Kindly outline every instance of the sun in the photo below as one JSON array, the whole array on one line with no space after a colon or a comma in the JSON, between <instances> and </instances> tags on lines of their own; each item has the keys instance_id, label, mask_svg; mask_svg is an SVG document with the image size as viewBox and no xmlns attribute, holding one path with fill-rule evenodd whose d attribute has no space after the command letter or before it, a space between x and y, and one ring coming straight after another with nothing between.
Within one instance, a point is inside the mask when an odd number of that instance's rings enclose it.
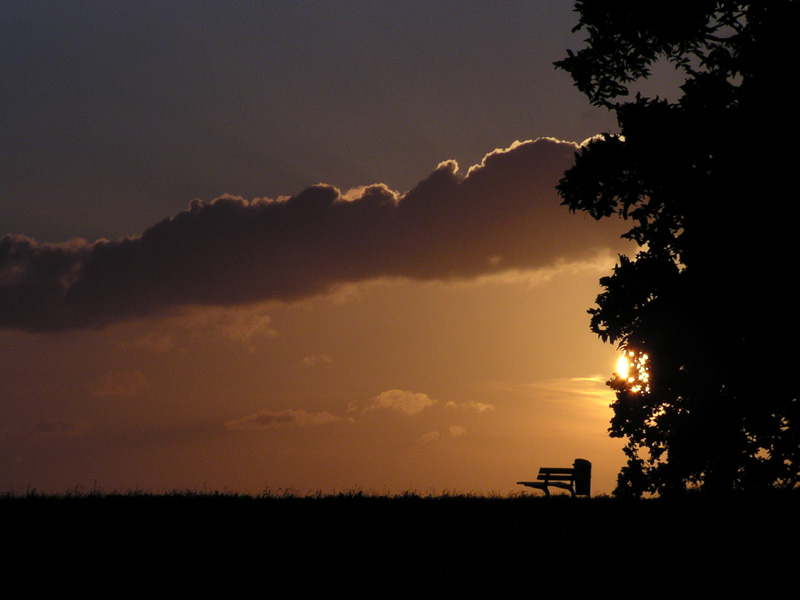
<instances>
[{"instance_id":1,"label":"sun","mask_svg":"<svg viewBox=\"0 0 800 600\"><path fill-rule=\"evenodd\" d=\"M617 376L623 379L627 379L629 374L630 365L626 352L618 358L616 369Z\"/></svg>"},{"instance_id":2,"label":"sun","mask_svg":"<svg viewBox=\"0 0 800 600\"><path fill-rule=\"evenodd\" d=\"M649 392L650 387L649 359L648 354L626 349L617 361L615 376L616 381L625 382L625 388L631 392Z\"/></svg>"}]
</instances>

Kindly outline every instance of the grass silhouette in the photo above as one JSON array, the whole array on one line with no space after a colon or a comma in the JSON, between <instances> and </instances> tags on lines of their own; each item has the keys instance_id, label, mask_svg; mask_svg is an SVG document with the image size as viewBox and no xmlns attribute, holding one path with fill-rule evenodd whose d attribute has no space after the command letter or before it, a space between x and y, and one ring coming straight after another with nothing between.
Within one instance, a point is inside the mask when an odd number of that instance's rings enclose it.
<instances>
[{"instance_id":1,"label":"grass silhouette","mask_svg":"<svg viewBox=\"0 0 800 600\"><path fill-rule=\"evenodd\" d=\"M360 491L302 496L285 490L253 496L230 493L108 493L74 490L57 496L32 492L0 496L0 524L11 556L3 562L5 598L32 598L73 593L77 597L208 598L304 598L340 591L351 597L429 597L440 595L494 596L508 592L586 591L591 593L612 590L621 595L684 587L713 589L744 578L775 583L797 562L795 547L800 529L798 493L716 499L700 496L632 501L606 497L572 499L564 495L545 498L528 493L503 497L466 494L422 495L410 492L397 495L371 494Z\"/></svg>"}]
</instances>

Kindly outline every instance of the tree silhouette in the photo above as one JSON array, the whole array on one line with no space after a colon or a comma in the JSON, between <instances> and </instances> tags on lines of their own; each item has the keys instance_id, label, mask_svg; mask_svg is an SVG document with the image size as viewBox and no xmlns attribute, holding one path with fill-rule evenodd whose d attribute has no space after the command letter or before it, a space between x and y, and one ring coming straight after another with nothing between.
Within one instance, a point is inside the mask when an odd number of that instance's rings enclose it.
<instances>
[{"instance_id":1,"label":"tree silhouette","mask_svg":"<svg viewBox=\"0 0 800 600\"><path fill-rule=\"evenodd\" d=\"M604 289L590 313L592 331L639 359L638 368L648 370L648 387L637 384L636 369L626 380L616 375L608 384L617 391L609 434L626 439L627 463L618 476L617 494L666 493L697 486L711 491L751 490L795 486L800 480L800 385L795 375L798 328L796 294L798 202L794 184L798 123L793 77L798 51L795 34L800 21L800 2L793 0L726 1L586 0L574 3L580 20L574 30L587 32L586 46L557 63L594 104L615 111L620 134L603 134L586 145L557 188L567 206L598 219L616 215L632 222L627 236L641 246L635 257L622 256L611 274L600 281ZM684 80L675 98L650 97L636 91L654 68L674 67Z\"/></svg>"}]
</instances>

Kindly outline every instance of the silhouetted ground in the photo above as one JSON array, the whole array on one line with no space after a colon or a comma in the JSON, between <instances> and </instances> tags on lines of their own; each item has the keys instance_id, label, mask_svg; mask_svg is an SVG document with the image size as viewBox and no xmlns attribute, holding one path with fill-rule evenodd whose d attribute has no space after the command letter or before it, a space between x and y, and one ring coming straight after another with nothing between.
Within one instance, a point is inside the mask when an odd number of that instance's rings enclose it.
<instances>
[{"instance_id":1,"label":"silhouetted ground","mask_svg":"<svg viewBox=\"0 0 800 600\"><path fill-rule=\"evenodd\" d=\"M668 593L717 594L757 584L761 596L796 579L800 525L800 495L786 494L768 498L689 498L631 501L609 498L573 499L568 497L378 496L351 494L307 498L180 494L158 495L134 494L109 495L89 494L52 497L32 495L0 497L0 525L8 558L3 561L0 595L5 598L65 597L88 598L302 598L343 593L350 597L498 597L508 593L540 595L554 591L623 597L662 597Z\"/></svg>"}]
</instances>

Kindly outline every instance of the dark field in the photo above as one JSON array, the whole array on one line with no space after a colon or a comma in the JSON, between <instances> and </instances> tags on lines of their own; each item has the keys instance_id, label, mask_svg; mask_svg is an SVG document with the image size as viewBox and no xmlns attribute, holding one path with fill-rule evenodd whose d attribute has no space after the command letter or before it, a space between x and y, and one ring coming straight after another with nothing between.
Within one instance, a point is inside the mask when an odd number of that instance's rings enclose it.
<instances>
[{"instance_id":1,"label":"dark field","mask_svg":"<svg viewBox=\"0 0 800 600\"><path fill-rule=\"evenodd\" d=\"M573 499L568 497L378 496L354 494L314 497L259 497L179 493L163 495L129 494L0 497L4 553L1 598L301 598L321 596L384 598L393 597L501 597L509 594L538 596L560 590L568 597L585 592L594 597L662 597L676 593L692 597L758 589L760 598L789 584L795 590L799 570L800 496L791 493L768 498L689 498L628 501L611 498Z\"/></svg>"}]
</instances>

